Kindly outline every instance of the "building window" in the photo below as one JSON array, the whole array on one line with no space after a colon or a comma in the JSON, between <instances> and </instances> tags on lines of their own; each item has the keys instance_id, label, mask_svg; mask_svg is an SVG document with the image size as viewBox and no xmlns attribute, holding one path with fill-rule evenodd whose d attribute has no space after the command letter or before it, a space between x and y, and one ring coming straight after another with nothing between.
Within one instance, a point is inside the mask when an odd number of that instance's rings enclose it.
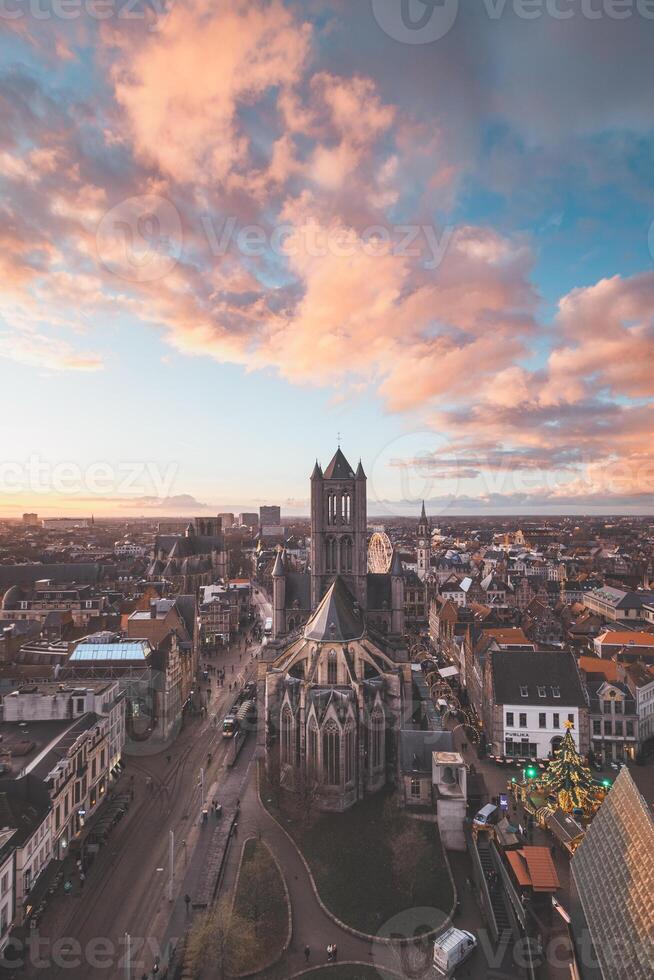
<instances>
[{"instance_id":1,"label":"building window","mask_svg":"<svg viewBox=\"0 0 654 980\"><path fill-rule=\"evenodd\" d=\"M412 799L419 799L421 796L421 783L420 779L413 777L411 780L411 787L410 787Z\"/></svg>"},{"instance_id":2,"label":"building window","mask_svg":"<svg viewBox=\"0 0 654 980\"><path fill-rule=\"evenodd\" d=\"M308 750L308 771L311 777L315 779L318 769L318 731L315 719L312 719L309 727Z\"/></svg>"},{"instance_id":3,"label":"building window","mask_svg":"<svg viewBox=\"0 0 654 980\"><path fill-rule=\"evenodd\" d=\"M345 733L345 780L346 784L353 783L355 771L355 764L354 747L355 743L354 736L354 730L351 722L346 726Z\"/></svg>"},{"instance_id":4,"label":"building window","mask_svg":"<svg viewBox=\"0 0 654 980\"><path fill-rule=\"evenodd\" d=\"M557 686L553 686L552 689L552 696L555 698L560 698L561 694L560 693L560 688Z\"/></svg>"},{"instance_id":5,"label":"building window","mask_svg":"<svg viewBox=\"0 0 654 980\"><path fill-rule=\"evenodd\" d=\"M520 690L521 697L528 697L528 686L522 686L521 685Z\"/></svg>"},{"instance_id":6,"label":"building window","mask_svg":"<svg viewBox=\"0 0 654 980\"><path fill-rule=\"evenodd\" d=\"M539 728L543 729L546 728L546 714L546 712L539 713Z\"/></svg>"},{"instance_id":7,"label":"building window","mask_svg":"<svg viewBox=\"0 0 654 980\"><path fill-rule=\"evenodd\" d=\"M371 736L372 744L371 749L372 768L377 769L382 767L384 763L383 741L384 737L384 716L382 710L376 707L372 717L372 729Z\"/></svg>"},{"instance_id":8,"label":"building window","mask_svg":"<svg viewBox=\"0 0 654 980\"><path fill-rule=\"evenodd\" d=\"M568 713L568 722L571 722L569 723L574 724L574 714L572 713Z\"/></svg>"},{"instance_id":9,"label":"building window","mask_svg":"<svg viewBox=\"0 0 654 980\"><path fill-rule=\"evenodd\" d=\"M626 733L627 737L633 737L634 735L634 723L631 721L627 721L626 724Z\"/></svg>"},{"instance_id":10,"label":"building window","mask_svg":"<svg viewBox=\"0 0 654 980\"><path fill-rule=\"evenodd\" d=\"M328 655L327 674L327 683L330 685L336 685L338 681L338 672L337 655L335 650L331 650Z\"/></svg>"},{"instance_id":11,"label":"building window","mask_svg":"<svg viewBox=\"0 0 654 980\"><path fill-rule=\"evenodd\" d=\"M510 728L514 727L514 713L512 712L507 712L506 715L506 726Z\"/></svg>"},{"instance_id":12,"label":"building window","mask_svg":"<svg viewBox=\"0 0 654 980\"><path fill-rule=\"evenodd\" d=\"M291 765L293 761L293 721L292 714L288 706L285 706L282 711L281 732L281 763Z\"/></svg>"},{"instance_id":13,"label":"building window","mask_svg":"<svg viewBox=\"0 0 654 980\"><path fill-rule=\"evenodd\" d=\"M614 709L615 713L622 714L623 712L623 705L621 701L616 700L615 702L614 700Z\"/></svg>"},{"instance_id":14,"label":"building window","mask_svg":"<svg viewBox=\"0 0 654 980\"><path fill-rule=\"evenodd\" d=\"M542 698L546 697L546 688L543 686L538 686L538 696Z\"/></svg>"},{"instance_id":15,"label":"building window","mask_svg":"<svg viewBox=\"0 0 654 980\"><path fill-rule=\"evenodd\" d=\"M347 537L341 540L341 570L345 572L351 572L353 567L353 543L351 538Z\"/></svg>"},{"instance_id":16,"label":"building window","mask_svg":"<svg viewBox=\"0 0 654 980\"><path fill-rule=\"evenodd\" d=\"M623 723L621 720L615 722L615 735L618 736L623 736Z\"/></svg>"},{"instance_id":17,"label":"building window","mask_svg":"<svg viewBox=\"0 0 654 980\"><path fill-rule=\"evenodd\" d=\"M0 884L0 896L4 896L7 893L9 885L9 872L6 872L2 877Z\"/></svg>"},{"instance_id":18,"label":"building window","mask_svg":"<svg viewBox=\"0 0 654 980\"><path fill-rule=\"evenodd\" d=\"M553 728L557 729L560 728L560 717L559 713L553 713Z\"/></svg>"},{"instance_id":19,"label":"building window","mask_svg":"<svg viewBox=\"0 0 654 980\"><path fill-rule=\"evenodd\" d=\"M340 732L338 726L335 721L331 720L325 725L323 732L323 769L326 785L337 786L341 784L340 741Z\"/></svg>"},{"instance_id":20,"label":"building window","mask_svg":"<svg viewBox=\"0 0 654 980\"><path fill-rule=\"evenodd\" d=\"M597 735L597 736L601 735L601 722L598 720L593 720L593 735Z\"/></svg>"},{"instance_id":21,"label":"building window","mask_svg":"<svg viewBox=\"0 0 654 980\"><path fill-rule=\"evenodd\" d=\"M527 717L526 713L520 713L519 716L519 727L524 728L528 727L527 726Z\"/></svg>"},{"instance_id":22,"label":"building window","mask_svg":"<svg viewBox=\"0 0 654 980\"><path fill-rule=\"evenodd\" d=\"M612 733L612 723L609 719L604 722L604 734L607 735L611 735Z\"/></svg>"}]
</instances>

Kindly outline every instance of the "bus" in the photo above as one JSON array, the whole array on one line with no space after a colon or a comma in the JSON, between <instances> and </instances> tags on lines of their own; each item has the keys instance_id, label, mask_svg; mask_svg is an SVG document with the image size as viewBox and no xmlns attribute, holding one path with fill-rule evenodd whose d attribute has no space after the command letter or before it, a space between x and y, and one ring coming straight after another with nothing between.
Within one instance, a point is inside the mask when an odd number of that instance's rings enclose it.
<instances>
[{"instance_id":1,"label":"bus","mask_svg":"<svg viewBox=\"0 0 654 980\"><path fill-rule=\"evenodd\" d=\"M265 619L263 634L264 632L264 637L270 638L272 635L272 631L273 623L272 616Z\"/></svg>"}]
</instances>

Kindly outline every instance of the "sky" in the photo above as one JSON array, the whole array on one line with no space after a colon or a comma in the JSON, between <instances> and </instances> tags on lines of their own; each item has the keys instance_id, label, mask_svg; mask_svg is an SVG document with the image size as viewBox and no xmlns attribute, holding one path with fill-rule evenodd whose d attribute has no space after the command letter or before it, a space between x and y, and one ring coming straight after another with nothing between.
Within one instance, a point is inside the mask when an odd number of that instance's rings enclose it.
<instances>
[{"instance_id":1,"label":"sky","mask_svg":"<svg viewBox=\"0 0 654 980\"><path fill-rule=\"evenodd\" d=\"M292 515L308 510L308 478L317 457L326 466L339 441L352 464L364 461L371 513L412 514L425 497L429 514L653 513L652 397L654 393L654 0L269 0L175 0L6 0L0 11L0 394L5 434L0 472L0 514L192 514L278 503Z\"/></svg>"}]
</instances>

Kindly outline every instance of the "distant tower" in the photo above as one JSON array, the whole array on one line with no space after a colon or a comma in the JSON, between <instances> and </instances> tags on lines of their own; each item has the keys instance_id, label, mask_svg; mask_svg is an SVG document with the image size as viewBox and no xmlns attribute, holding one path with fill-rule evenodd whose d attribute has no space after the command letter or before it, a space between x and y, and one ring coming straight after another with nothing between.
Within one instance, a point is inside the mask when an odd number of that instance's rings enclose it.
<instances>
[{"instance_id":1,"label":"distant tower","mask_svg":"<svg viewBox=\"0 0 654 980\"><path fill-rule=\"evenodd\" d=\"M314 610L336 576L341 575L363 610L367 608L367 522L366 477L360 461L355 474L339 447L324 473L317 461L311 477L311 605Z\"/></svg>"},{"instance_id":2,"label":"distant tower","mask_svg":"<svg viewBox=\"0 0 654 980\"><path fill-rule=\"evenodd\" d=\"M398 551L395 549L390 573L391 577L391 598L392 602L391 615L391 632L403 636L405 623L405 599L403 566Z\"/></svg>"},{"instance_id":3,"label":"distant tower","mask_svg":"<svg viewBox=\"0 0 654 980\"><path fill-rule=\"evenodd\" d=\"M417 573L420 579L424 580L429 570L431 551L431 533L428 519L426 515L424 500L423 500L421 513L417 529Z\"/></svg>"},{"instance_id":4,"label":"distant tower","mask_svg":"<svg viewBox=\"0 0 654 980\"><path fill-rule=\"evenodd\" d=\"M286 632L285 611L286 585L286 573L281 546L279 546L272 572L273 596L273 625L272 634L275 639L282 635Z\"/></svg>"}]
</instances>

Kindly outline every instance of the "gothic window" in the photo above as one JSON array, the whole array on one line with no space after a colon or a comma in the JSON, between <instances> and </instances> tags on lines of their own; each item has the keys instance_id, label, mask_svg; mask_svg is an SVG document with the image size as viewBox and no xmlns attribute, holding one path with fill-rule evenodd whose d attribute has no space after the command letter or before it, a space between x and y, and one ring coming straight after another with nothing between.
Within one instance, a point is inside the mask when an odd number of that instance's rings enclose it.
<instances>
[{"instance_id":1,"label":"gothic window","mask_svg":"<svg viewBox=\"0 0 654 980\"><path fill-rule=\"evenodd\" d=\"M323 733L323 769L324 779L327 785L336 786L340 785L341 781L340 736L340 731L338 726L335 721L331 720L324 726Z\"/></svg>"},{"instance_id":2,"label":"gothic window","mask_svg":"<svg viewBox=\"0 0 654 980\"><path fill-rule=\"evenodd\" d=\"M338 681L337 655L335 650L331 650L328 655L327 672L327 683L330 685L336 685Z\"/></svg>"},{"instance_id":3,"label":"gothic window","mask_svg":"<svg viewBox=\"0 0 654 980\"><path fill-rule=\"evenodd\" d=\"M345 784L353 782L355 777L355 742L353 725L350 721L346 726L345 733Z\"/></svg>"},{"instance_id":4,"label":"gothic window","mask_svg":"<svg viewBox=\"0 0 654 980\"><path fill-rule=\"evenodd\" d=\"M371 751L370 753L372 768L377 769L381 768L384 764L384 714L378 706L373 712L372 718L371 735Z\"/></svg>"},{"instance_id":5,"label":"gothic window","mask_svg":"<svg viewBox=\"0 0 654 980\"><path fill-rule=\"evenodd\" d=\"M335 538L328 537L325 542L325 556L326 572L336 572L337 570L336 555L337 543Z\"/></svg>"},{"instance_id":6,"label":"gothic window","mask_svg":"<svg viewBox=\"0 0 654 980\"><path fill-rule=\"evenodd\" d=\"M281 728L281 764L292 764L294 760L293 745L293 721L292 714L289 707L285 706L282 711Z\"/></svg>"},{"instance_id":7,"label":"gothic window","mask_svg":"<svg viewBox=\"0 0 654 980\"><path fill-rule=\"evenodd\" d=\"M353 565L353 543L351 538L347 537L341 540L341 570L344 572L351 572Z\"/></svg>"},{"instance_id":8,"label":"gothic window","mask_svg":"<svg viewBox=\"0 0 654 980\"><path fill-rule=\"evenodd\" d=\"M308 751L307 766L309 775L315 779L318 771L318 729L315 719L312 719L309 726L308 745Z\"/></svg>"},{"instance_id":9,"label":"gothic window","mask_svg":"<svg viewBox=\"0 0 654 980\"><path fill-rule=\"evenodd\" d=\"M351 518L351 497L349 493L343 493L341 497L341 519L343 524L349 525Z\"/></svg>"}]
</instances>

